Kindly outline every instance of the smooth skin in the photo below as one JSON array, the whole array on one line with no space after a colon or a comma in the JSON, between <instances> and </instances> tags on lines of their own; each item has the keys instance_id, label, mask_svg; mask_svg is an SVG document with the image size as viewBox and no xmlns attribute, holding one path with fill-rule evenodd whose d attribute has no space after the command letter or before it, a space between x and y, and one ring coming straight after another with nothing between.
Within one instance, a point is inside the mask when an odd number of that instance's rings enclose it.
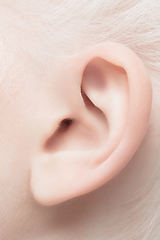
<instances>
[{"instance_id":1,"label":"smooth skin","mask_svg":"<svg viewBox=\"0 0 160 240\"><path fill-rule=\"evenodd\" d=\"M0 109L1 114L0 123L1 129L0 194L0 239L26 240L31 239L38 240L65 239L63 240L78 239L110 239L118 234L122 240L122 219L128 218L128 226L135 224L128 230L131 235L136 228L143 227L144 219L150 218L146 211L147 205L154 195L150 196L147 202L142 207L138 204L145 199L152 186L150 182L150 173L154 172L156 161L154 161L159 151L159 138L160 131L158 125L159 118L158 93L153 89L154 98L152 98L152 86L145 67L140 59L129 49L123 45L116 43L107 42L95 45L76 55L62 61L54 58L49 76L42 67L35 75L31 75L27 83L25 78L28 71L28 65L20 72L12 76L8 74L5 81L0 84L0 98L1 102ZM137 223L133 222L136 215ZM134 208L135 203L140 207ZM133 214L129 216L131 210Z\"/></svg>"}]
</instances>

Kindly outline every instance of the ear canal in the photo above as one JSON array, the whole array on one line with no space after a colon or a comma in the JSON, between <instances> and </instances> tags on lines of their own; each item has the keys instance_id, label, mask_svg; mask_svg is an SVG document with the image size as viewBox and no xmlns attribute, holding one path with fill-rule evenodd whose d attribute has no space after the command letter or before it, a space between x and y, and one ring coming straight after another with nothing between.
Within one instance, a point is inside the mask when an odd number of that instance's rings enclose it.
<instances>
[{"instance_id":1,"label":"ear canal","mask_svg":"<svg viewBox=\"0 0 160 240\"><path fill-rule=\"evenodd\" d=\"M73 124L74 119L70 118L63 118L65 119L61 120L56 130L47 140L44 145L45 152L46 151L53 151L53 152L57 151L59 147L61 147L60 145L63 140L62 140L65 134L67 134L68 131L71 126L71 124Z\"/></svg>"},{"instance_id":2,"label":"ear canal","mask_svg":"<svg viewBox=\"0 0 160 240\"><path fill-rule=\"evenodd\" d=\"M38 153L33 156L31 163L31 189L34 197L40 204L47 205L53 205L87 193L101 186L122 170L125 165L129 162L139 146L144 136L148 126L152 100L152 92L150 80L145 67L140 59L132 51L121 44L108 42L95 45L81 53L72 57L61 65L60 72L63 72L63 76L58 79L59 88L58 89L58 100L61 104L62 110L65 109L65 113L60 116L52 111L51 114L55 114L54 128L49 133L43 142L43 148L39 149Z\"/></svg>"}]
</instances>

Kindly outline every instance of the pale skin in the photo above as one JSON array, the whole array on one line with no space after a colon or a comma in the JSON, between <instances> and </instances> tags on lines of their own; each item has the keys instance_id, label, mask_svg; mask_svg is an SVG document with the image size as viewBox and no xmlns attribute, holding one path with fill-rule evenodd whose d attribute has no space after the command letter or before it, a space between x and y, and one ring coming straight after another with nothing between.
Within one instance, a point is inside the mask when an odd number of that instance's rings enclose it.
<instances>
[{"instance_id":1,"label":"pale skin","mask_svg":"<svg viewBox=\"0 0 160 240\"><path fill-rule=\"evenodd\" d=\"M30 82L27 82L27 90L23 71L11 81L8 75L5 81L0 83L0 110L1 114L0 123L1 132L0 165L0 224L1 228L0 239L44 240L97 239L109 239L119 234L119 239L123 239L120 235L124 229L121 223L131 209L146 197L152 185L145 186L149 181L149 177L156 167L156 159L159 152L159 95L152 85L147 70L138 56L125 46L117 43L104 42L93 46L76 55L60 61L55 58L51 65L55 67L50 69L51 75L39 68L39 74L30 77ZM143 226L143 220L148 201L141 208L141 214L139 214L139 208L129 217L128 226L132 225L135 215L137 220L135 228ZM129 233L133 234L134 228ZM28 71L27 66L24 71Z\"/></svg>"}]
</instances>

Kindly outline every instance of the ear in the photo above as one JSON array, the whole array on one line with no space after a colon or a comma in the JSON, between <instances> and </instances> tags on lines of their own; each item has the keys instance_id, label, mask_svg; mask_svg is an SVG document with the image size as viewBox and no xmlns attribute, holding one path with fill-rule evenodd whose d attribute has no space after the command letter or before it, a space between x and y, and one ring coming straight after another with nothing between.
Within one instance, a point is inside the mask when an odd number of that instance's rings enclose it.
<instances>
[{"instance_id":1,"label":"ear","mask_svg":"<svg viewBox=\"0 0 160 240\"><path fill-rule=\"evenodd\" d=\"M139 146L146 132L149 120L151 107L152 97L151 84L145 67L136 54L126 47L117 43L106 42L94 46L75 56L73 56L62 64L58 71L63 73L63 78L59 76L58 82L65 78L66 85L59 89L57 94L64 99L64 87L65 89L65 101L70 102L67 106L68 115L61 116L52 122L56 130L48 133L42 143L43 147L32 160L31 165L31 187L33 195L38 202L44 205L52 205L87 193L101 186L112 178L123 169L125 165L129 162Z\"/></svg>"}]
</instances>

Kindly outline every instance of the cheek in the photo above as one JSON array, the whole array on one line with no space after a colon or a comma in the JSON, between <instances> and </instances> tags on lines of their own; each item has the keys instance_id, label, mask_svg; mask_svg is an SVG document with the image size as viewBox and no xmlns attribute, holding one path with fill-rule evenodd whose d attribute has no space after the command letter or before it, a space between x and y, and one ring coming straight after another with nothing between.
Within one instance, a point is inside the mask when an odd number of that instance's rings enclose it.
<instances>
[{"instance_id":1,"label":"cheek","mask_svg":"<svg viewBox=\"0 0 160 240\"><path fill-rule=\"evenodd\" d=\"M31 161L35 153L40 150L44 133L47 132L48 127L48 122L51 122L45 119L53 119L53 115L57 110L58 106L54 108L56 91L49 86L50 82L42 83L44 78L46 82L46 76L41 77L37 77L34 79L29 76L27 80L22 77L16 78L11 81L5 81L5 83L0 83L0 159L0 226L4 226L0 233L0 240L2 232L11 232L9 222L12 223L14 231L21 228L30 219L32 214L30 210L32 206L33 200L30 190L30 169ZM53 81L51 78L51 84Z\"/></svg>"},{"instance_id":2,"label":"cheek","mask_svg":"<svg viewBox=\"0 0 160 240\"><path fill-rule=\"evenodd\" d=\"M31 134L33 132L31 128L31 120L29 117L29 112L28 103L24 96L24 85L20 82L16 81L13 85L10 86L6 84L5 86L0 86L0 150L0 226L4 225L8 226L8 221L11 221L17 218L20 220L21 216L20 212L23 206L23 213L25 210L25 202L29 192L29 160L31 156L32 151L32 147L34 139Z\"/></svg>"},{"instance_id":3,"label":"cheek","mask_svg":"<svg viewBox=\"0 0 160 240\"><path fill-rule=\"evenodd\" d=\"M3 225L4 229L8 228L8 222L13 221L15 230L16 229L15 224L19 230L19 224L24 221L28 213L29 204L32 202L32 197L30 191L30 166L32 158L35 153L41 147L41 143L40 139L43 131L42 125L47 126L47 122L44 123L46 116L52 116L53 112L52 104L49 104L50 100L53 95L53 91L50 90L50 86L46 89L42 83L42 80L46 77L40 78L38 77L34 79L30 77L26 80L22 76L11 81L4 81L4 83L0 83L0 226Z\"/></svg>"}]
</instances>

